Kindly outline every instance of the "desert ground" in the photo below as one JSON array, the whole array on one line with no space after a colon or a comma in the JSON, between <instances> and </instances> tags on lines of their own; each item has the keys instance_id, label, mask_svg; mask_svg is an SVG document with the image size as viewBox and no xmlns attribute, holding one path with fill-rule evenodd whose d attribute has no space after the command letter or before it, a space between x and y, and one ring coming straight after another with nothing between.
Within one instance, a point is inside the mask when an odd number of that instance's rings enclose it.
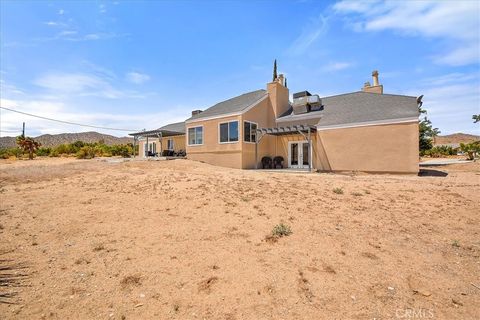
<instances>
[{"instance_id":1,"label":"desert ground","mask_svg":"<svg viewBox=\"0 0 480 320\"><path fill-rule=\"evenodd\" d=\"M62 159L36 159L32 161L0 161L0 264L12 268L1 272L19 276L8 286L0 287L0 293L14 294L0 299L0 319L480 319L480 162L437 167L422 176L246 171L216 167L187 160L157 161L118 161ZM292 235L272 238L272 229L280 223L290 226Z\"/></svg>"}]
</instances>

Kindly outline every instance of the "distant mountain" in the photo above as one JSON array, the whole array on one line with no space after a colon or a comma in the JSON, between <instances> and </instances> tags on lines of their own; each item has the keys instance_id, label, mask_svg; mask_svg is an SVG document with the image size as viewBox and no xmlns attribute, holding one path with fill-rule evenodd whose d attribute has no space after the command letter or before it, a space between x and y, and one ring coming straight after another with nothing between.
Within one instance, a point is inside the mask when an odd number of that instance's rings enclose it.
<instances>
[{"instance_id":1,"label":"distant mountain","mask_svg":"<svg viewBox=\"0 0 480 320\"><path fill-rule=\"evenodd\" d=\"M52 135L50 134L41 135L37 137L34 137L35 140L40 142L43 146L47 147L51 147L67 143L72 143L76 141L81 141L90 143L97 142L103 140L105 144L109 145L120 144L133 143L133 138L125 137L117 137L109 135L96 132L84 132L80 133L65 133ZM16 147L15 137L0 137L0 148L12 147Z\"/></svg>"},{"instance_id":2,"label":"distant mountain","mask_svg":"<svg viewBox=\"0 0 480 320\"><path fill-rule=\"evenodd\" d=\"M474 141L478 141L480 140L480 136L468 134L460 133L455 133L453 134L441 136L437 136L435 139L435 145L457 145L461 143L469 143Z\"/></svg>"}]
</instances>

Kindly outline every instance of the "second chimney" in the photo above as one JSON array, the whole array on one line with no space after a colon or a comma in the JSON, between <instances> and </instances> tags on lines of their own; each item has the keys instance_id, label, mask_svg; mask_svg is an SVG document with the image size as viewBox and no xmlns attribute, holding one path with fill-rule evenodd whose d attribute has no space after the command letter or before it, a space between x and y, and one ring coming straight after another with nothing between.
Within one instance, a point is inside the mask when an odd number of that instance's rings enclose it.
<instances>
[{"instance_id":1,"label":"second chimney","mask_svg":"<svg viewBox=\"0 0 480 320\"><path fill-rule=\"evenodd\" d=\"M363 85L362 91L366 92L379 94L383 94L383 84L382 86L379 82L378 76L379 74L377 70L372 71L373 85L369 85L371 84L369 82L365 82L364 87Z\"/></svg>"},{"instance_id":2,"label":"second chimney","mask_svg":"<svg viewBox=\"0 0 480 320\"><path fill-rule=\"evenodd\" d=\"M379 82L378 77L379 74L377 70L375 70L372 72L373 82L373 86L379 86Z\"/></svg>"},{"instance_id":3,"label":"second chimney","mask_svg":"<svg viewBox=\"0 0 480 320\"><path fill-rule=\"evenodd\" d=\"M192 116L192 117L196 115L202 113L200 112L204 112L201 110L194 110L191 112Z\"/></svg>"}]
</instances>

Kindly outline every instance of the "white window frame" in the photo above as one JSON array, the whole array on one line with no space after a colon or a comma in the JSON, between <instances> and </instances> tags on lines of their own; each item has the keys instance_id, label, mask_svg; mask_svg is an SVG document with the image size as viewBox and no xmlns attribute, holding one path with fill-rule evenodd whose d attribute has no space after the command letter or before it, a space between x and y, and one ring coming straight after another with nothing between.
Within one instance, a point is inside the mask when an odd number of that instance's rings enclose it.
<instances>
[{"instance_id":1,"label":"white window frame","mask_svg":"<svg viewBox=\"0 0 480 320\"><path fill-rule=\"evenodd\" d=\"M242 130L244 131L245 127L245 122L247 122L251 124L255 124L257 127L258 130L258 123L252 121L246 120L244 120L244 125ZM245 143L251 143L255 144L255 141L245 141L245 139L242 140ZM243 137L245 138L246 136L245 132L243 132ZM251 131L249 135L251 136ZM254 134L257 135L257 132Z\"/></svg>"},{"instance_id":2,"label":"white window frame","mask_svg":"<svg viewBox=\"0 0 480 320\"><path fill-rule=\"evenodd\" d=\"M170 151L174 150L174 139L172 138L168 139L167 140L167 150L171 150ZM169 146L170 142L171 144L171 149ZM203 132L202 130L202 134L203 136Z\"/></svg>"},{"instance_id":3,"label":"white window frame","mask_svg":"<svg viewBox=\"0 0 480 320\"><path fill-rule=\"evenodd\" d=\"M185 130L187 130L186 134L187 136L187 145L193 147L198 146L202 146L204 143L205 139L205 135L204 126L202 125L198 125L196 126L189 127ZM189 133L189 129L192 129L197 128L200 127L202 128L202 143L200 144L190 144ZM195 142L196 140L196 129L195 131Z\"/></svg>"},{"instance_id":4,"label":"white window frame","mask_svg":"<svg viewBox=\"0 0 480 320\"><path fill-rule=\"evenodd\" d=\"M218 125L218 143L221 144L227 144L238 143L240 140L241 142L241 131L239 127L240 123L240 121L238 120L228 120L230 121L219 122ZM231 141L221 142L220 139L221 137L220 132L220 128L221 124L223 124L227 123L228 124L228 130L229 128L229 124L233 122L237 122L238 140L236 141ZM230 135L229 129L228 131L228 139L230 139Z\"/></svg>"}]
</instances>

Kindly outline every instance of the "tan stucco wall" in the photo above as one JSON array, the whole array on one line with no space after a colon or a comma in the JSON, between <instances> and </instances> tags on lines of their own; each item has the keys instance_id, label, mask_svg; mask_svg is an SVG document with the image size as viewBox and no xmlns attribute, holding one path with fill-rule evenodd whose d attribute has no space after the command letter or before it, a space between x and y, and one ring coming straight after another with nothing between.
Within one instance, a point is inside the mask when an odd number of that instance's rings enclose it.
<instances>
[{"instance_id":1,"label":"tan stucco wall","mask_svg":"<svg viewBox=\"0 0 480 320\"><path fill-rule=\"evenodd\" d=\"M210 164L218 166L233 168L242 169L242 154L240 150L237 151L223 151L209 152L191 153L187 153L187 158L191 160L204 162Z\"/></svg>"},{"instance_id":2,"label":"tan stucco wall","mask_svg":"<svg viewBox=\"0 0 480 320\"><path fill-rule=\"evenodd\" d=\"M274 120L274 112L270 99L266 99L242 115L242 136L244 135L243 130L243 121L257 122L258 128L263 128L272 127L275 125ZM259 164L257 168L261 168L261 160L263 156L271 156L274 154L275 144L275 137L269 136L264 136L261 140L258 146L258 160ZM242 168L247 169L251 169L255 168L255 143L243 142L242 147Z\"/></svg>"},{"instance_id":3,"label":"tan stucco wall","mask_svg":"<svg viewBox=\"0 0 480 320\"><path fill-rule=\"evenodd\" d=\"M222 118L190 123L186 124L187 140L187 144L186 149L188 158L193 160L202 161L211 164L234 168L242 168L241 147L243 138L243 134L241 116L231 116ZM219 143L219 124L225 122L231 121L236 119L239 123L239 141L231 143ZM203 144L188 146L188 128L196 127L199 126L203 126Z\"/></svg>"},{"instance_id":4,"label":"tan stucco wall","mask_svg":"<svg viewBox=\"0 0 480 320\"><path fill-rule=\"evenodd\" d=\"M314 165L317 169L331 171L356 171L410 173L415 173L419 171L418 122L399 124L377 125L352 128L321 130L317 131L317 135Z\"/></svg>"}]
</instances>

